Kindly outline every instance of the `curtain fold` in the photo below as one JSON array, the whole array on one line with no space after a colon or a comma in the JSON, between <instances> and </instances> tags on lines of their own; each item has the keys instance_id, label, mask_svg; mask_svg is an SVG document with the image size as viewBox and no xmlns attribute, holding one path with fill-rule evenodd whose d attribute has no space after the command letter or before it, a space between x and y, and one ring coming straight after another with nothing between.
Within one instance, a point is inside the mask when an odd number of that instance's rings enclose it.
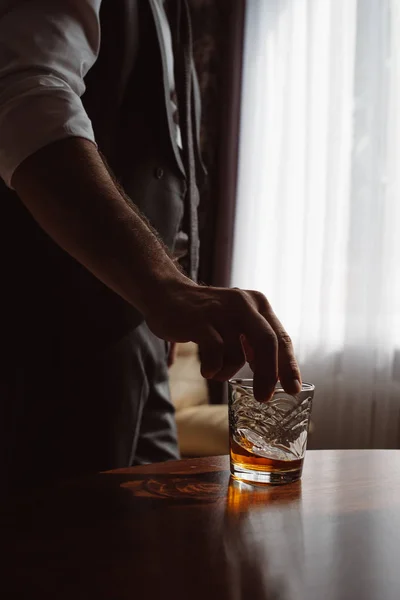
<instances>
[{"instance_id":1,"label":"curtain fold","mask_svg":"<svg viewBox=\"0 0 400 600\"><path fill-rule=\"evenodd\" d=\"M317 385L314 407L313 447L396 447L400 445L400 15L399 0L248 0L246 11L237 205L235 225L232 285L263 290L294 340L304 377Z\"/></svg>"}]
</instances>

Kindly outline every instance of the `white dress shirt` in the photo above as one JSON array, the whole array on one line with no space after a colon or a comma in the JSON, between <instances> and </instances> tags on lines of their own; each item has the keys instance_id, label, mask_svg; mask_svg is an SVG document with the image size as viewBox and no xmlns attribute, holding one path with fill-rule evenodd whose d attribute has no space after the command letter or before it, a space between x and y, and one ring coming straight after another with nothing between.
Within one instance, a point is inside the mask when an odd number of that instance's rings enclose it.
<instances>
[{"instance_id":1,"label":"white dress shirt","mask_svg":"<svg viewBox=\"0 0 400 600\"><path fill-rule=\"evenodd\" d=\"M96 60L100 44L99 11L102 0L0 0L0 175L10 188L13 173L26 158L49 143L69 137L81 137L95 142L92 124L82 104L81 97L85 90L84 77ZM162 0L158 0L157 6L162 18L164 43L169 62L169 76L171 93L174 87L171 38Z\"/></svg>"},{"instance_id":2,"label":"white dress shirt","mask_svg":"<svg viewBox=\"0 0 400 600\"><path fill-rule=\"evenodd\" d=\"M0 175L10 187L14 170L26 158L42 147L54 141L73 136L78 136L94 141L94 135L91 123L84 109L80 98L85 90L83 78L97 58L100 42L99 9L102 0L0 0Z\"/></svg>"}]
</instances>

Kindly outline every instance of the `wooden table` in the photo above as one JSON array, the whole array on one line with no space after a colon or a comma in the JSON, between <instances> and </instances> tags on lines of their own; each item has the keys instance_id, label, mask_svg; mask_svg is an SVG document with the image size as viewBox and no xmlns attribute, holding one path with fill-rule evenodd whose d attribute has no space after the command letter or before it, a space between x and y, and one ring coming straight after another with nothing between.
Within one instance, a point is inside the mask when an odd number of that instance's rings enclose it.
<instances>
[{"instance_id":1,"label":"wooden table","mask_svg":"<svg viewBox=\"0 0 400 600\"><path fill-rule=\"evenodd\" d=\"M5 599L81 600L86 599L261 600L400 600L400 451L308 451L302 482L281 487L252 487L230 480L227 457L189 460L111 472L20 498L1 507L1 543L4 547L1 560L0 596Z\"/></svg>"}]
</instances>

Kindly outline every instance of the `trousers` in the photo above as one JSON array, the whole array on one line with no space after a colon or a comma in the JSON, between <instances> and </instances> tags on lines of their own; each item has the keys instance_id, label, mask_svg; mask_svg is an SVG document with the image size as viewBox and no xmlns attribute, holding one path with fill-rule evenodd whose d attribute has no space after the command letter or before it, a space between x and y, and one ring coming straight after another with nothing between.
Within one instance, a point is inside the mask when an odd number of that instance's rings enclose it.
<instances>
[{"instance_id":1,"label":"trousers","mask_svg":"<svg viewBox=\"0 0 400 600\"><path fill-rule=\"evenodd\" d=\"M117 342L98 352L88 353L82 361L59 361L53 356L32 356L0 376L0 465L3 484L12 489L41 486L62 479L105 470L179 458L174 410L169 391L166 343L157 338L143 322Z\"/></svg>"}]
</instances>

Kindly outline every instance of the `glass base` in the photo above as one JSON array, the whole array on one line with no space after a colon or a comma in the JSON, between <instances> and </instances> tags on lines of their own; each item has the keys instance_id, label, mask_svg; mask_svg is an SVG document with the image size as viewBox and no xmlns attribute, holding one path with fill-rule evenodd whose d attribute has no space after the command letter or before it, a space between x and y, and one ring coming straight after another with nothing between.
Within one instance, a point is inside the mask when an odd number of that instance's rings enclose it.
<instances>
[{"instance_id":1,"label":"glass base","mask_svg":"<svg viewBox=\"0 0 400 600\"><path fill-rule=\"evenodd\" d=\"M244 482L260 484L264 484L281 485L291 483L297 481L301 478L302 468L298 468L285 471L280 471L256 470L247 468L242 465L231 462L230 469L231 473L234 478Z\"/></svg>"}]
</instances>

